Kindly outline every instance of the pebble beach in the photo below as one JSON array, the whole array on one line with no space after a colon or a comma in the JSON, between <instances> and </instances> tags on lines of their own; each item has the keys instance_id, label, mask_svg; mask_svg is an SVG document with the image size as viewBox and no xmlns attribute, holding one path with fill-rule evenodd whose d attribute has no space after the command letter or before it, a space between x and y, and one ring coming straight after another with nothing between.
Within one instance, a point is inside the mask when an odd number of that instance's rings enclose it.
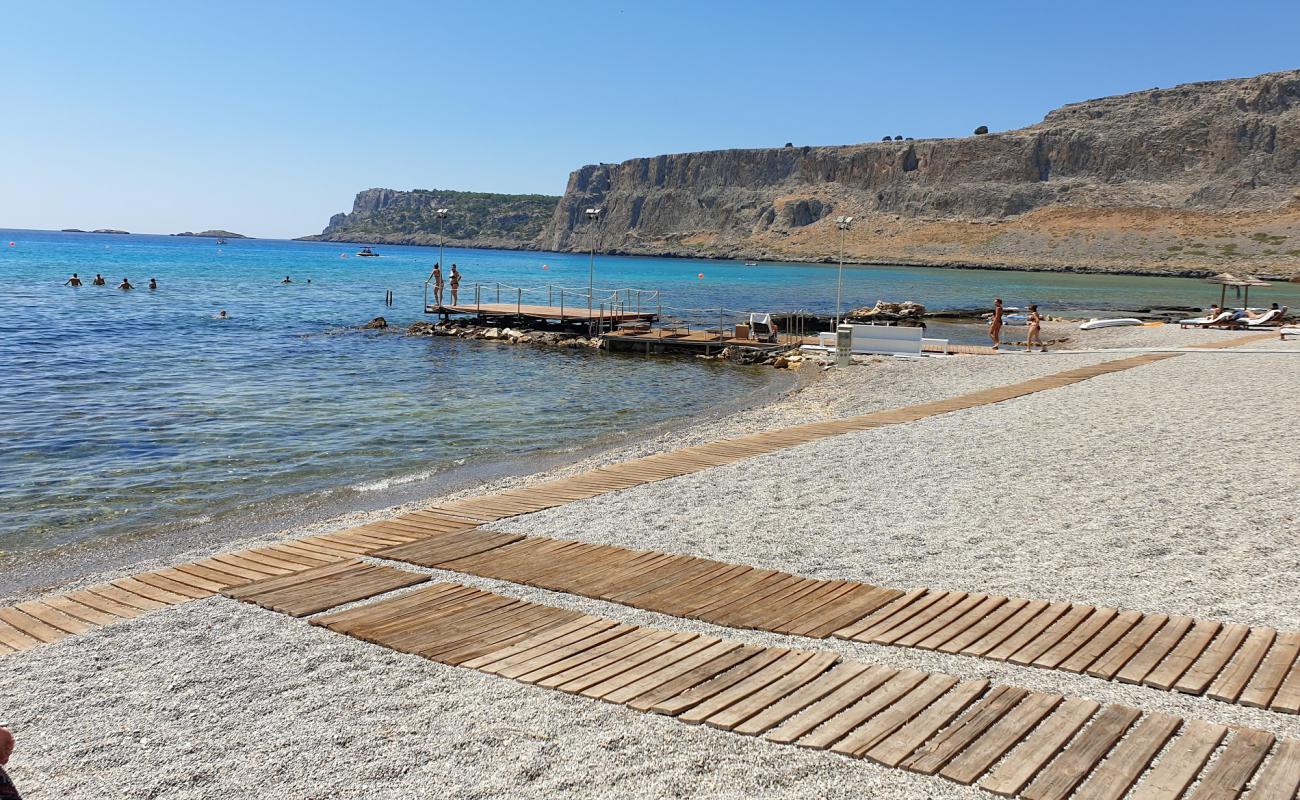
<instances>
[{"instance_id":1,"label":"pebble beach","mask_svg":"<svg viewBox=\"0 0 1300 800\"><path fill-rule=\"evenodd\" d=\"M821 578L853 579L904 589L926 586L1193 616L1288 629L1300 628L1300 431L1292 424L1300 391L1300 342L1271 340L1193 353L1007 401L816 442L494 523L494 529L712 557ZM436 792L461 797L989 797L980 790L828 753L781 746L396 653L249 605L217 597L183 604L2 659L0 710L20 741L9 771L27 798L424 797ZM1180 348L1237 334L1162 327L1080 331L1049 323L1043 338L1070 338L1047 353L912 360L876 358L809 378L802 388L761 406L632 442L543 473L505 478L460 493L480 494L722 438L956 396L1122 357L1108 348ZM435 577L635 624L720 635L747 642L819 648L878 663L991 680L1300 737L1300 718L1075 675L913 649L808 640L713 626L570 595L450 573ZM346 528L449 498L435 497L402 507L347 515L256 540L266 541ZM248 540L187 553L162 552L118 575L254 543ZM116 576L82 575L79 586Z\"/></svg>"}]
</instances>

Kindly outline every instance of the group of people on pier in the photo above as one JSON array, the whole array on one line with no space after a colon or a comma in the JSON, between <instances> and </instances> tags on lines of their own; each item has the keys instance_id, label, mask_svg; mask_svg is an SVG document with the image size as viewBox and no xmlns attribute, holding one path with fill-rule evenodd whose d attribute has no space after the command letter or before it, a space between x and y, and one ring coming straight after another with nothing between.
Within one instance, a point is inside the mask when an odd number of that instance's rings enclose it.
<instances>
[{"instance_id":1,"label":"group of people on pier","mask_svg":"<svg viewBox=\"0 0 1300 800\"><path fill-rule=\"evenodd\" d=\"M434 301L437 306L443 306L444 278L440 263L439 261L434 267L431 276L434 292ZM462 276L456 265L453 261L450 268L449 282L450 286L450 306L458 306L458 292Z\"/></svg>"}]
</instances>

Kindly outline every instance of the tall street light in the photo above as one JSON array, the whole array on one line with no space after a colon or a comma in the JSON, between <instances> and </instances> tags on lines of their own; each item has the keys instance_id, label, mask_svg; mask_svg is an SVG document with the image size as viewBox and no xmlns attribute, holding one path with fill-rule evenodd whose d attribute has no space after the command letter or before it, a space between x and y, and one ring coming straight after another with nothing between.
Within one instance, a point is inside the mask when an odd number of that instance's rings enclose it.
<instances>
[{"instance_id":1,"label":"tall street light","mask_svg":"<svg viewBox=\"0 0 1300 800\"><path fill-rule=\"evenodd\" d=\"M591 320L594 290L594 254L596 243L597 226L603 209L592 207L585 210L585 214L589 221L591 228L590 251L588 304L589 318L589 329L591 326Z\"/></svg>"},{"instance_id":2,"label":"tall street light","mask_svg":"<svg viewBox=\"0 0 1300 800\"><path fill-rule=\"evenodd\" d=\"M837 279L837 295L835 325L837 330L840 323L842 288L842 280L844 256L844 235L850 229L854 219L852 216L839 216L836 220L836 224L839 231L839 263Z\"/></svg>"},{"instance_id":3,"label":"tall street light","mask_svg":"<svg viewBox=\"0 0 1300 800\"><path fill-rule=\"evenodd\" d=\"M444 230L445 220L449 213L448 208L438 208L435 212L440 224L440 250L439 267L441 268L444 261Z\"/></svg>"}]
</instances>

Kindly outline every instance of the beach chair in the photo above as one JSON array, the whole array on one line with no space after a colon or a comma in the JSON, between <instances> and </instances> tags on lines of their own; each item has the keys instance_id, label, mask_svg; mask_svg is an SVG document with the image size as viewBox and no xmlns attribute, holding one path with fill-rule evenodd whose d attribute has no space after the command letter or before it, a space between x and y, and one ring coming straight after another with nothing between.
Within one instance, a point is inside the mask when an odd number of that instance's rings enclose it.
<instances>
[{"instance_id":1,"label":"beach chair","mask_svg":"<svg viewBox=\"0 0 1300 800\"><path fill-rule=\"evenodd\" d=\"M1195 327L1208 327L1222 325L1230 323L1235 312L1226 309L1214 317L1203 317L1186 319L1179 322L1180 328Z\"/></svg>"},{"instance_id":2,"label":"beach chair","mask_svg":"<svg viewBox=\"0 0 1300 800\"><path fill-rule=\"evenodd\" d=\"M1243 318L1236 321L1237 325L1244 328L1249 329L1264 327L1280 324L1288 309L1286 308L1280 308L1278 309L1271 309L1262 316L1255 319Z\"/></svg>"},{"instance_id":3,"label":"beach chair","mask_svg":"<svg viewBox=\"0 0 1300 800\"><path fill-rule=\"evenodd\" d=\"M770 313L758 314L752 312L749 316L749 325L752 337L760 342L773 343L777 342L777 330L775 325L772 321Z\"/></svg>"},{"instance_id":4,"label":"beach chair","mask_svg":"<svg viewBox=\"0 0 1300 800\"><path fill-rule=\"evenodd\" d=\"M1288 326L1286 327L1282 327L1278 329L1280 339L1284 341L1286 340L1288 336L1293 336L1300 337L1300 327L1294 326Z\"/></svg>"}]
</instances>

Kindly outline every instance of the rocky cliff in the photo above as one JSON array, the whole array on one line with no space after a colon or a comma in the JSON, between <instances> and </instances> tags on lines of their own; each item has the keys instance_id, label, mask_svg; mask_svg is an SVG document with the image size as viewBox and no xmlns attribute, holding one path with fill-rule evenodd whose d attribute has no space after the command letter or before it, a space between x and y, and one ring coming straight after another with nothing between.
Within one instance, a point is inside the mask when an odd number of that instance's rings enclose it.
<instances>
[{"instance_id":1,"label":"rocky cliff","mask_svg":"<svg viewBox=\"0 0 1300 800\"><path fill-rule=\"evenodd\" d=\"M333 215L323 233L302 239L350 242L408 244L437 244L439 240L439 222L434 211L446 207L452 211L444 220L446 243L462 246L525 248L534 246L542 230L551 219L560 197L539 195L521 195L433 190L402 191L373 187L356 194L351 212Z\"/></svg>"},{"instance_id":2,"label":"rocky cliff","mask_svg":"<svg viewBox=\"0 0 1300 800\"><path fill-rule=\"evenodd\" d=\"M630 253L748 258L830 260L839 250L836 216L851 215L858 219L844 238L846 257L853 261L1198 274L1225 269L1300 276L1300 70L1242 79L1190 84L1071 104L1049 113L1041 123L1022 129L960 138L677 154L583 167L574 172L539 241L546 249L584 250L595 237L599 250ZM591 205L606 209L600 224L593 229L582 212Z\"/></svg>"}]
</instances>

